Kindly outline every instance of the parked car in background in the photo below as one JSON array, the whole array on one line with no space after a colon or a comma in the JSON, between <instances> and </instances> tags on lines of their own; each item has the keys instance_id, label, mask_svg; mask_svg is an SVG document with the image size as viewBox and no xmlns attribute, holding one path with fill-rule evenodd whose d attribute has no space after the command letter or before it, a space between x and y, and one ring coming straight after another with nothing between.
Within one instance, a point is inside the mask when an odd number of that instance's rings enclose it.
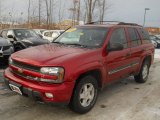
<instances>
[{"instance_id":1,"label":"parked car in background","mask_svg":"<svg viewBox=\"0 0 160 120\"><path fill-rule=\"evenodd\" d=\"M150 38L152 42L155 46L157 48L159 48L160 46L160 38L154 35L150 35ZM156 42L156 43L155 44L155 42Z\"/></svg>"},{"instance_id":2,"label":"parked car in background","mask_svg":"<svg viewBox=\"0 0 160 120\"><path fill-rule=\"evenodd\" d=\"M28 29L5 29L1 31L1 35L2 37L10 40L14 47L15 51L17 51L30 47L44 44L48 44L49 42L48 40L42 39L39 35L35 33L35 31Z\"/></svg>"},{"instance_id":3,"label":"parked car in background","mask_svg":"<svg viewBox=\"0 0 160 120\"><path fill-rule=\"evenodd\" d=\"M48 31L44 31L42 37L43 35L43 39L46 39L50 41L51 42L65 31L63 30L46 30Z\"/></svg>"},{"instance_id":4,"label":"parked car in background","mask_svg":"<svg viewBox=\"0 0 160 120\"><path fill-rule=\"evenodd\" d=\"M33 29L38 35L42 36L44 31L46 31L46 29Z\"/></svg>"},{"instance_id":5,"label":"parked car in background","mask_svg":"<svg viewBox=\"0 0 160 120\"><path fill-rule=\"evenodd\" d=\"M7 39L3 39L5 38L0 37L0 60L8 59L10 55L14 52L14 48L10 41Z\"/></svg>"},{"instance_id":6,"label":"parked car in background","mask_svg":"<svg viewBox=\"0 0 160 120\"><path fill-rule=\"evenodd\" d=\"M157 48L157 42L156 41L151 39L151 41L155 48Z\"/></svg>"},{"instance_id":7,"label":"parked car in background","mask_svg":"<svg viewBox=\"0 0 160 120\"><path fill-rule=\"evenodd\" d=\"M154 36L158 37L160 40L160 34Z\"/></svg>"},{"instance_id":8,"label":"parked car in background","mask_svg":"<svg viewBox=\"0 0 160 120\"><path fill-rule=\"evenodd\" d=\"M105 87L105 86L123 78L133 75L137 83L144 83L147 81L150 67L153 62L154 58L154 47L149 38L148 32L143 29L143 27L135 24L126 23L108 24L102 24L102 21L100 21L101 24L97 23L88 24L81 26L77 26L73 28L69 29L60 36L51 44L34 47L24 50L18 52L11 55L9 62L9 68L6 69L4 74L5 78L5 83L11 90L16 92L22 95L34 98L36 100L47 102L63 103L68 104L73 111L83 114L91 110L96 103L99 92L99 90Z\"/></svg>"}]
</instances>

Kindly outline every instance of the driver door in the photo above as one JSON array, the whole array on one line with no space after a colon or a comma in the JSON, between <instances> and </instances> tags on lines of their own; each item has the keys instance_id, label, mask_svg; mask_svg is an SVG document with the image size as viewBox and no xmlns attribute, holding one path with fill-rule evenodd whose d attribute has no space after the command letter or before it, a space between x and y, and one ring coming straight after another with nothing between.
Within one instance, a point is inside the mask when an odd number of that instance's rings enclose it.
<instances>
[{"instance_id":1,"label":"driver door","mask_svg":"<svg viewBox=\"0 0 160 120\"><path fill-rule=\"evenodd\" d=\"M106 56L106 60L107 76L107 81L111 82L115 80L120 79L122 77L126 76L130 74L131 56L131 51L129 46L128 45L128 41L126 35L125 29L123 28L114 28L112 31L112 36L111 34L109 44L119 43L123 45L123 50L113 51L109 51L108 55Z\"/></svg>"}]
</instances>

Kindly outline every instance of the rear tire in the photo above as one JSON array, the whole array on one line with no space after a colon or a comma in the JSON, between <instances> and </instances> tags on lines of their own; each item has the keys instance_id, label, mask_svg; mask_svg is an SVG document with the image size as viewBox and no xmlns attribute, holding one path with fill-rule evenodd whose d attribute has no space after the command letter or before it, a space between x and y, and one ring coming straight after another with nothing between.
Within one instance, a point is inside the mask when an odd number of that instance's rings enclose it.
<instances>
[{"instance_id":1,"label":"rear tire","mask_svg":"<svg viewBox=\"0 0 160 120\"><path fill-rule=\"evenodd\" d=\"M89 112L93 107L95 105L98 95L98 85L97 81L94 77L90 76L86 76L82 78L81 78L78 84L77 84L75 89L73 93L72 99L70 103L70 107L72 111L82 114Z\"/></svg>"},{"instance_id":2,"label":"rear tire","mask_svg":"<svg viewBox=\"0 0 160 120\"><path fill-rule=\"evenodd\" d=\"M149 61L145 60L142 65L140 72L138 75L134 76L136 82L139 83L145 83L146 82L148 78L150 65Z\"/></svg>"}]
</instances>

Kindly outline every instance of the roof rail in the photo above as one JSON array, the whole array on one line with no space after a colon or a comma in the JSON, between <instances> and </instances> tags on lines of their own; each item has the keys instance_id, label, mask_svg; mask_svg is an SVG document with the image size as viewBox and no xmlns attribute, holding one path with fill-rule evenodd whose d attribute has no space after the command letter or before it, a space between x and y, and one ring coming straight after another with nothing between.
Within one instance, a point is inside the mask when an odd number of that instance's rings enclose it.
<instances>
[{"instance_id":1,"label":"roof rail","mask_svg":"<svg viewBox=\"0 0 160 120\"><path fill-rule=\"evenodd\" d=\"M117 25L125 25L138 26L142 26L135 23L129 23L121 22Z\"/></svg>"},{"instance_id":2,"label":"roof rail","mask_svg":"<svg viewBox=\"0 0 160 120\"><path fill-rule=\"evenodd\" d=\"M118 24L123 22L117 21L96 21L94 22L90 22L85 24L101 24L106 23L110 24L113 23L111 24L116 23Z\"/></svg>"},{"instance_id":3,"label":"roof rail","mask_svg":"<svg viewBox=\"0 0 160 120\"><path fill-rule=\"evenodd\" d=\"M117 21L96 21L94 22L87 23L84 25L91 24L102 24L106 23L107 24L111 24L122 25L126 25L137 26L141 26L142 28L142 26L135 23L128 23Z\"/></svg>"}]
</instances>

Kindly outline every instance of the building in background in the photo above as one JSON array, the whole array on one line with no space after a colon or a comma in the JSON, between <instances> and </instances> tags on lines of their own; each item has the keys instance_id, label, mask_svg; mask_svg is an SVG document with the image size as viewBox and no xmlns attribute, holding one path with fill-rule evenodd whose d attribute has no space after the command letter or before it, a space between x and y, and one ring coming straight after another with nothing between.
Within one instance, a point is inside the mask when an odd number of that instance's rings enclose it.
<instances>
[{"instance_id":1,"label":"building in background","mask_svg":"<svg viewBox=\"0 0 160 120\"><path fill-rule=\"evenodd\" d=\"M146 30L151 34L155 34L153 35L160 34L160 28L150 27L146 27Z\"/></svg>"}]
</instances>

